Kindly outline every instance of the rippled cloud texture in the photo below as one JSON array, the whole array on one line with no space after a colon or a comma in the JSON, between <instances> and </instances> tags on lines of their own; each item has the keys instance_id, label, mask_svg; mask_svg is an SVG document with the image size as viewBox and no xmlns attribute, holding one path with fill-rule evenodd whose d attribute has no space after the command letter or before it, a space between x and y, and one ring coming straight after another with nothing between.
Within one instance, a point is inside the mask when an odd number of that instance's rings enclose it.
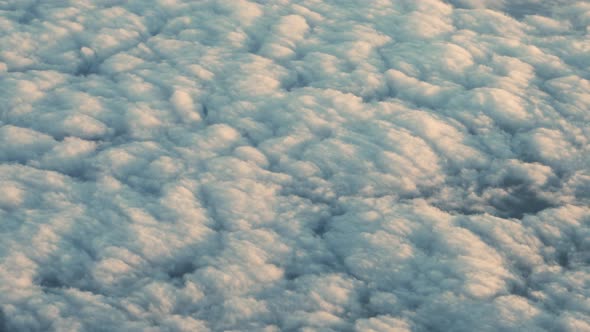
<instances>
[{"instance_id":1,"label":"rippled cloud texture","mask_svg":"<svg viewBox=\"0 0 590 332\"><path fill-rule=\"evenodd\" d=\"M590 331L590 3L586 1L546 0L296 0L66 0L60 1L2 0L0 10L0 331Z\"/></svg>"}]
</instances>

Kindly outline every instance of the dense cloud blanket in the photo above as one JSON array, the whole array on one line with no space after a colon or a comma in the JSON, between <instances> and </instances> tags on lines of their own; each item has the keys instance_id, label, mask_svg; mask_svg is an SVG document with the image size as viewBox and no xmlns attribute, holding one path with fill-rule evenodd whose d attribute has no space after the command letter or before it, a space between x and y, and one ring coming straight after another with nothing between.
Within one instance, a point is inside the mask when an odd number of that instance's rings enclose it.
<instances>
[{"instance_id":1,"label":"dense cloud blanket","mask_svg":"<svg viewBox=\"0 0 590 332\"><path fill-rule=\"evenodd\" d=\"M71 0L0 0L0 331L590 331L590 2L580 0Z\"/></svg>"}]
</instances>

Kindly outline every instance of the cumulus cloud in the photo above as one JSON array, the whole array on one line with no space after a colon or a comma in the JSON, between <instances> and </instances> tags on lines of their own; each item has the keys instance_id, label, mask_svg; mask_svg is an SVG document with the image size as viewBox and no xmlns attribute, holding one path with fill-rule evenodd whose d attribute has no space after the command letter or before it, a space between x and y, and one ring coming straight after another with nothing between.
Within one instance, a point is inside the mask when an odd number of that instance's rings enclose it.
<instances>
[{"instance_id":1,"label":"cumulus cloud","mask_svg":"<svg viewBox=\"0 0 590 332\"><path fill-rule=\"evenodd\" d=\"M0 331L432 331L590 331L590 84L589 39L590 7L585 1L487 0L351 1L186 1L182 0L38 2L33 0L0 2L0 236Z\"/></svg>"}]
</instances>

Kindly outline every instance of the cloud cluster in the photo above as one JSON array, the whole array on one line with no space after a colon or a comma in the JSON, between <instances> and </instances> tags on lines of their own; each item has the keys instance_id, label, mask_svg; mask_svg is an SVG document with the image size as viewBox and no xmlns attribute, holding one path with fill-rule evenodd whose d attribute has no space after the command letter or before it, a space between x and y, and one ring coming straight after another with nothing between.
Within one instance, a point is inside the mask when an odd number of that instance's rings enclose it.
<instances>
[{"instance_id":1,"label":"cloud cluster","mask_svg":"<svg viewBox=\"0 0 590 332\"><path fill-rule=\"evenodd\" d=\"M590 331L590 57L590 5L585 1L404 0L400 1L109 0L59 1L8 0L0 3L0 303L0 331L222 331Z\"/></svg>"}]
</instances>

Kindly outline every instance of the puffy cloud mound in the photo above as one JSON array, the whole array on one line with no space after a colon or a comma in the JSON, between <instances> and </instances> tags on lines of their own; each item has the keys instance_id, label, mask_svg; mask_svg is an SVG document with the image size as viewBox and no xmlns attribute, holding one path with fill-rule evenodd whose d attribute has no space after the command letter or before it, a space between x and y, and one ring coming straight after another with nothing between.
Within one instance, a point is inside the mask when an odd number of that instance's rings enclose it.
<instances>
[{"instance_id":1,"label":"puffy cloud mound","mask_svg":"<svg viewBox=\"0 0 590 332\"><path fill-rule=\"evenodd\" d=\"M277 0L70 0L56 1L8 0L0 2L0 331L590 331L590 5L584 0L401 0L397 1Z\"/></svg>"}]
</instances>

